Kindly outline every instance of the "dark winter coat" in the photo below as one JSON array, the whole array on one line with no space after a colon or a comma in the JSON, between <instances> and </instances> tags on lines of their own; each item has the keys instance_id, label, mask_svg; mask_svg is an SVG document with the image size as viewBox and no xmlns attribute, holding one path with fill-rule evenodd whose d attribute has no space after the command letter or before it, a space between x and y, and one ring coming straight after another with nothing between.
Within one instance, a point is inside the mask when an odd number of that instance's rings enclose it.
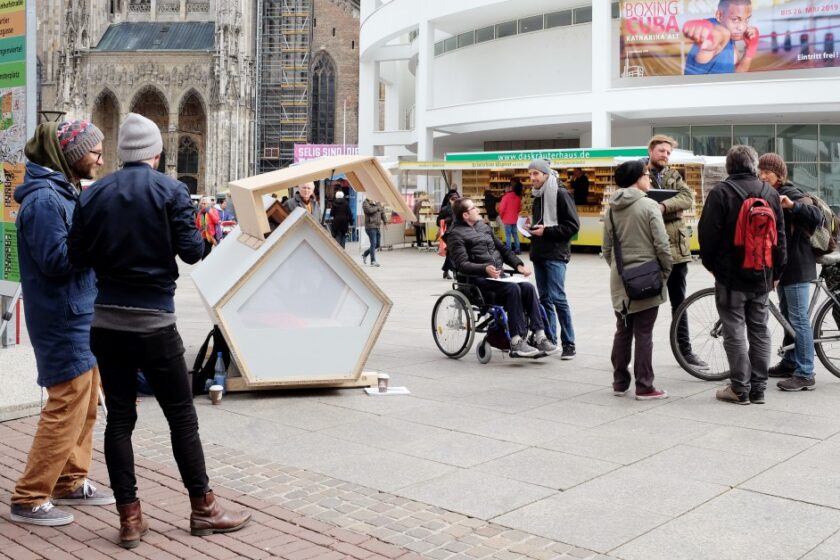
<instances>
[{"instance_id":1,"label":"dark winter coat","mask_svg":"<svg viewBox=\"0 0 840 560\"><path fill-rule=\"evenodd\" d=\"M346 198L336 198L333 202L331 213L332 222L331 227L333 232L340 233L346 233L352 220L349 204Z\"/></svg>"},{"instance_id":2,"label":"dark winter coat","mask_svg":"<svg viewBox=\"0 0 840 560\"><path fill-rule=\"evenodd\" d=\"M768 201L776 216L778 245L773 255L773 268L762 273L744 271L742 267L743 257L743 249L734 247L734 237L737 220L743 201L731 186L721 182L714 186L707 196L698 226L701 260L705 268L713 274L716 281L731 290L753 293L767 293L773 289L773 282L780 279L787 257L784 217L781 207L778 193L771 187L753 175L747 174L736 174L728 176L727 180L734 183L748 194L761 195Z\"/></svg>"},{"instance_id":3,"label":"dark winter coat","mask_svg":"<svg viewBox=\"0 0 840 560\"><path fill-rule=\"evenodd\" d=\"M458 272L470 275L486 277L486 268L490 263L500 270L506 264L513 268L523 264L522 260L494 235L492 229L481 220L472 226L462 220L456 220L443 236L447 246L447 255Z\"/></svg>"},{"instance_id":4,"label":"dark winter coat","mask_svg":"<svg viewBox=\"0 0 840 560\"><path fill-rule=\"evenodd\" d=\"M571 239L578 233L580 226L575 204L570 194L562 184L558 184L557 195L557 213L558 225L545 228L542 236L532 236L530 240L531 246L529 250L529 254L532 261L558 260L569 263L571 252ZM534 196L532 204L532 224L542 224L542 208L543 198Z\"/></svg>"},{"instance_id":5,"label":"dark winter coat","mask_svg":"<svg viewBox=\"0 0 840 560\"><path fill-rule=\"evenodd\" d=\"M78 266L93 266L99 289L96 304L159 310L174 313L174 295L179 274L175 256L190 264L198 262L203 255L204 242L194 224L195 212L186 185L153 169L147 163L135 162L95 183L80 196L70 239L70 258Z\"/></svg>"},{"instance_id":6,"label":"dark winter coat","mask_svg":"<svg viewBox=\"0 0 840 560\"><path fill-rule=\"evenodd\" d=\"M24 311L27 329L35 353L39 385L47 388L73 379L96 366L96 360L90 349L89 343L94 304L97 292L93 271L86 267L75 269L68 256L68 240L77 198L75 189L61 173L29 161L26 165L25 181L14 191L14 199L21 204L16 221L18 253L22 289L25 300Z\"/></svg>"},{"instance_id":7,"label":"dark winter coat","mask_svg":"<svg viewBox=\"0 0 840 560\"><path fill-rule=\"evenodd\" d=\"M363 206L363 211L365 218L365 229L380 229L384 222L384 207L380 204L370 199L365 199Z\"/></svg>"},{"instance_id":8,"label":"dark winter coat","mask_svg":"<svg viewBox=\"0 0 840 560\"><path fill-rule=\"evenodd\" d=\"M812 203L805 193L796 187L790 182L786 182L778 191L780 195L784 195L794 201L794 208L784 210L785 229L787 249L787 261L780 280L782 286L809 282L816 279L816 258L813 252L810 240L810 236L821 222L823 215L820 209Z\"/></svg>"}]
</instances>

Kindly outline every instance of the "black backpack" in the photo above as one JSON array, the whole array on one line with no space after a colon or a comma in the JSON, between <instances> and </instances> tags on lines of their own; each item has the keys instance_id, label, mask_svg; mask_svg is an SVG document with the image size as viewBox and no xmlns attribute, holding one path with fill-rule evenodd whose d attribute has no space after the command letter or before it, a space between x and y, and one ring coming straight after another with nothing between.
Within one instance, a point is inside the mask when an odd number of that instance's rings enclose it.
<instances>
[{"instance_id":1,"label":"black backpack","mask_svg":"<svg viewBox=\"0 0 840 560\"><path fill-rule=\"evenodd\" d=\"M218 326L214 326L205 339L199 350L190 373L192 377L192 390L193 396L206 394L207 392L205 388L207 380L214 378L216 360L218 351L222 353L222 359L226 369L230 367L231 357L229 348ZM208 352L211 339L212 339L212 351Z\"/></svg>"}]
</instances>

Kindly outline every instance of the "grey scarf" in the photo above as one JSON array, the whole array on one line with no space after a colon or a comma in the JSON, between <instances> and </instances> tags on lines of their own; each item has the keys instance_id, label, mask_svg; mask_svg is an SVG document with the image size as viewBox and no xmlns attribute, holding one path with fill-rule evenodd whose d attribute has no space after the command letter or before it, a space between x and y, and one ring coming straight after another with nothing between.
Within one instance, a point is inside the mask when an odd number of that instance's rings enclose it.
<instances>
[{"instance_id":1,"label":"grey scarf","mask_svg":"<svg viewBox=\"0 0 840 560\"><path fill-rule=\"evenodd\" d=\"M558 226L557 202L558 188L558 183L556 173L552 170L548 178L540 188L536 189L532 188L531 192L534 198L542 198L541 212L542 216L538 222L547 227Z\"/></svg>"}]
</instances>

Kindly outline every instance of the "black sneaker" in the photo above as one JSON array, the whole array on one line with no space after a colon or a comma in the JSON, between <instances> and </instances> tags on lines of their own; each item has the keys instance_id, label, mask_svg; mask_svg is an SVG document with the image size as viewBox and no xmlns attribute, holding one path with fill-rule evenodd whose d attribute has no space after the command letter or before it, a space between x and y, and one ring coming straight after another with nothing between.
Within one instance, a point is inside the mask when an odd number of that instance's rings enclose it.
<instances>
[{"instance_id":1,"label":"black sneaker","mask_svg":"<svg viewBox=\"0 0 840 560\"><path fill-rule=\"evenodd\" d=\"M768 377L779 378L788 378L792 377L795 370L795 366L791 366L787 364L783 360L768 369Z\"/></svg>"},{"instance_id":2,"label":"black sneaker","mask_svg":"<svg viewBox=\"0 0 840 560\"><path fill-rule=\"evenodd\" d=\"M688 352L683 352L683 357L687 363L699 369L708 369L709 365L698 356L689 350Z\"/></svg>"},{"instance_id":3,"label":"black sneaker","mask_svg":"<svg viewBox=\"0 0 840 560\"><path fill-rule=\"evenodd\" d=\"M813 376L808 378L798 376L794 376L778 382L777 387L784 391L790 391L813 390L815 383Z\"/></svg>"},{"instance_id":4,"label":"black sneaker","mask_svg":"<svg viewBox=\"0 0 840 560\"><path fill-rule=\"evenodd\" d=\"M452 277L449 271L444 271L442 276L444 280L445 279L450 280L452 279Z\"/></svg>"},{"instance_id":5,"label":"black sneaker","mask_svg":"<svg viewBox=\"0 0 840 560\"><path fill-rule=\"evenodd\" d=\"M24 523L42 526L61 526L70 524L74 521L74 517L71 513L58 509L49 501L38 506L32 507L23 506L12 504L10 510L10 519L15 522Z\"/></svg>"},{"instance_id":6,"label":"black sneaker","mask_svg":"<svg viewBox=\"0 0 840 560\"><path fill-rule=\"evenodd\" d=\"M573 345L567 345L562 347L561 360L572 360L576 355L576 347Z\"/></svg>"},{"instance_id":7,"label":"black sneaker","mask_svg":"<svg viewBox=\"0 0 840 560\"><path fill-rule=\"evenodd\" d=\"M716 398L719 400L736 404L745 405L751 404L750 403L749 397L747 392L739 393L734 390L730 384L716 392Z\"/></svg>"},{"instance_id":8,"label":"black sneaker","mask_svg":"<svg viewBox=\"0 0 840 560\"><path fill-rule=\"evenodd\" d=\"M749 393L749 399L750 403L755 404L765 404L764 390L751 390Z\"/></svg>"}]
</instances>

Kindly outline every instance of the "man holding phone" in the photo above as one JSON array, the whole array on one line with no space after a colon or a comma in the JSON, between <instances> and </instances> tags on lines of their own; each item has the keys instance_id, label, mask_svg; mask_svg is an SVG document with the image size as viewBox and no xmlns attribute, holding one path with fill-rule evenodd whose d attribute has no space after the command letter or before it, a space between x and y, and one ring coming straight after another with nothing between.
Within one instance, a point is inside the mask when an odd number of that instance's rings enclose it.
<instances>
[{"instance_id":1,"label":"man holding phone","mask_svg":"<svg viewBox=\"0 0 840 560\"><path fill-rule=\"evenodd\" d=\"M572 360L576 354L575 338L570 307L565 292L565 275L571 252L570 241L579 230L579 220L574 202L570 194L557 179L557 173L550 168L550 162L545 159L534 159L528 167L533 199L530 228L531 236L530 257L533 265L541 303L548 317L546 333L553 342L562 344L561 360Z\"/></svg>"}]
</instances>

